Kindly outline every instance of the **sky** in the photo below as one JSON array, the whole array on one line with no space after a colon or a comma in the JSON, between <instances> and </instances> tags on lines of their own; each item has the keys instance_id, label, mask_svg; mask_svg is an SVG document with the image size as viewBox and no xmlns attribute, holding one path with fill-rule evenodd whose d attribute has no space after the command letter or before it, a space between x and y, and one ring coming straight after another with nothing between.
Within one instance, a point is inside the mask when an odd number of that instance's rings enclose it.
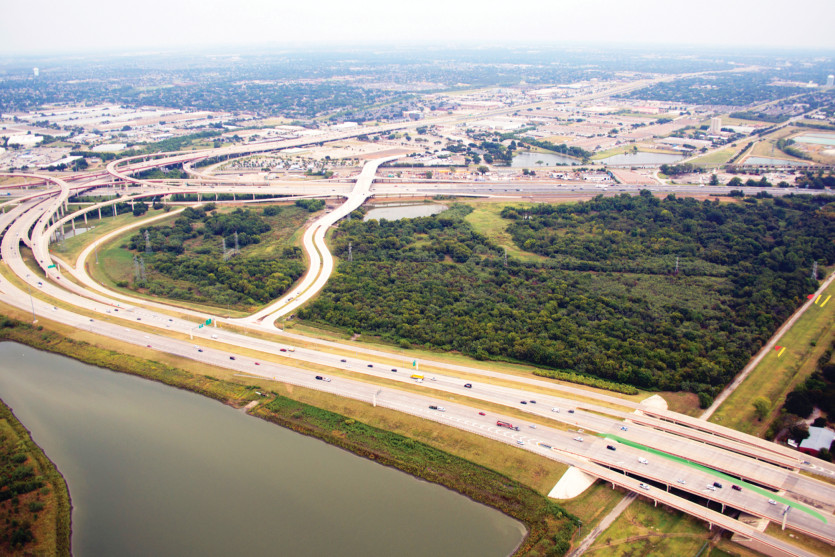
<instances>
[{"instance_id":1,"label":"sky","mask_svg":"<svg viewBox=\"0 0 835 557\"><path fill-rule=\"evenodd\" d=\"M115 0L5 0L0 6L0 56L84 52L117 53L141 50L155 52L200 47L341 45L420 44L465 44L488 45L555 43L706 46L835 49L835 0L807 0L798 3L781 0L594 0L424 0L409 2L394 0L144 0L135 3Z\"/></svg>"}]
</instances>

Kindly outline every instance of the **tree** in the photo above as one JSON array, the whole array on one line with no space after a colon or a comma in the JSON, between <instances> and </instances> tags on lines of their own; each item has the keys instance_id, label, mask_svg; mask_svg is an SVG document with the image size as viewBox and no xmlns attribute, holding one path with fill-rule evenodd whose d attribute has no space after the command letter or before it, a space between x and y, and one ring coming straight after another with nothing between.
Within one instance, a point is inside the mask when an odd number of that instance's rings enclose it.
<instances>
[{"instance_id":1,"label":"tree","mask_svg":"<svg viewBox=\"0 0 835 557\"><path fill-rule=\"evenodd\" d=\"M766 398L762 396L759 396L754 399L752 403L754 407L757 416L760 421L767 417L771 409L772 405L770 401Z\"/></svg>"},{"instance_id":2,"label":"tree","mask_svg":"<svg viewBox=\"0 0 835 557\"><path fill-rule=\"evenodd\" d=\"M709 182L709 185L714 186L716 186L720 184L717 174L713 173L715 174L712 174Z\"/></svg>"},{"instance_id":3,"label":"tree","mask_svg":"<svg viewBox=\"0 0 835 557\"><path fill-rule=\"evenodd\" d=\"M734 176L728 183L728 186L733 188L737 188L742 186L742 180L738 177Z\"/></svg>"},{"instance_id":4,"label":"tree","mask_svg":"<svg viewBox=\"0 0 835 557\"><path fill-rule=\"evenodd\" d=\"M477 167L477 171L481 174L483 175L487 173L489 170L489 168L487 166L481 165Z\"/></svg>"}]
</instances>

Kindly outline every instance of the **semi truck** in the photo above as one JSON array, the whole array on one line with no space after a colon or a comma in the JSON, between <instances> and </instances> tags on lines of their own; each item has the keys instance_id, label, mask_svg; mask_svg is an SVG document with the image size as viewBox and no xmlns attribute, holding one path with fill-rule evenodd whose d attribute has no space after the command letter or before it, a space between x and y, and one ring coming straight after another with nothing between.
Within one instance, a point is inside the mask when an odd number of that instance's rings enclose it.
<instances>
[{"instance_id":1,"label":"semi truck","mask_svg":"<svg viewBox=\"0 0 835 557\"><path fill-rule=\"evenodd\" d=\"M517 426L513 426L511 423L502 421L498 421L497 420L496 425L500 427L503 427L514 430L519 431L519 427Z\"/></svg>"}]
</instances>

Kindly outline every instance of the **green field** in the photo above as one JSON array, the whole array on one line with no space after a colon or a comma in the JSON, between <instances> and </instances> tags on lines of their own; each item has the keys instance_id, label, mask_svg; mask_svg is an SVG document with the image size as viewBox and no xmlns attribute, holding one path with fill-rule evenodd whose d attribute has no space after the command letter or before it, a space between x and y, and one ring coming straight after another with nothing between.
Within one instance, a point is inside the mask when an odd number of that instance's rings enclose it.
<instances>
[{"instance_id":1,"label":"green field","mask_svg":"<svg viewBox=\"0 0 835 557\"><path fill-rule=\"evenodd\" d=\"M694 556L712 535L706 524L683 513L662 506L656 507L642 498L638 498L622 513L608 529L601 534L585 554L594 557L624 557L636 555L651 557Z\"/></svg>"},{"instance_id":2,"label":"green field","mask_svg":"<svg viewBox=\"0 0 835 557\"><path fill-rule=\"evenodd\" d=\"M465 221L471 225L475 231L486 236L495 244L507 250L508 256L523 261L529 262L546 261L546 257L519 249L514 243L507 229L510 221L502 218L500 214L506 203L472 203L473 211L465 217ZM523 203L520 207L529 206Z\"/></svg>"},{"instance_id":3,"label":"green field","mask_svg":"<svg viewBox=\"0 0 835 557\"><path fill-rule=\"evenodd\" d=\"M779 358L776 351L770 351L746 379L711 416L709 421L751 434L761 436L778 413L787 393L798 383L804 380L815 370L818 359L827 348L835 330L835 321L832 313L835 309L835 301L831 300L823 307L813 305L776 344L787 348ZM767 398L773 404L771 415L764 420L758 420L751 402L758 395ZM835 296L835 281L824 292L823 299L831 295Z\"/></svg>"}]
</instances>

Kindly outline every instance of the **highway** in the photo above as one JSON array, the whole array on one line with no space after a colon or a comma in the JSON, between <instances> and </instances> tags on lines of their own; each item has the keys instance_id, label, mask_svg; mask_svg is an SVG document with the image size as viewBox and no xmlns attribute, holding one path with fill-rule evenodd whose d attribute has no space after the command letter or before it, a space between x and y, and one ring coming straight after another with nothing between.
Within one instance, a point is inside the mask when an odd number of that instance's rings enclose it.
<instances>
[{"instance_id":1,"label":"highway","mask_svg":"<svg viewBox=\"0 0 835 557\"><path fill-rule=\"evenodd\" d=\"M578 387L466 365L424 360L419 363L424 381L411 380L411 356L336 342L324 341L275 330L274 321L298 308L323 287L334 266L324 241L325 231L373 194L385 194L389 184L372 186L378 166L392 157L368 163L340 207L313 222L304 233L304 247L312 266L305 277L281 299L247 318L220 320L220 328L196 326L209 315L112 292L89 278L84 267L100 239L88 246L75 264L55 267L49 251L50 238L62 225L60 216L75 185L46 175L40 177L56 186L19 202L0 216L0 231L5 231L0 248L5 268L25 290L0 274L0 300L44 320L55 321L120 341L171 354L272 381L285 382L367 402L471 432L533 452L562 463L761 542L786 555L808 555L721 512L724 507L780 522L786 504L793 506L787 522L791 528L834 544L835 540L835 486L797 472L801 469L833 478L835 467L822 462L814 467L804 463L806 457L791 450L714 424ZM20 259L20 242L30 247L48 280L43 280ZM142 191L118 201L183 190L142 182ZM414 194L457 187L399 184L398 193ZM240 191L239 186L215 186L197 191L214 192ZM514 424L519 430L497 427L497 420ZM128 226L144 226L149 221L140 219ZM506 185L506 193L526 185ZM331 381L315 380L316 375L325 375ZM483 407L511 409L500 412ZM109 236L125 233L126 227ZM371 377L385 386L367 381Z\"/></svg>"}]
</instances>

